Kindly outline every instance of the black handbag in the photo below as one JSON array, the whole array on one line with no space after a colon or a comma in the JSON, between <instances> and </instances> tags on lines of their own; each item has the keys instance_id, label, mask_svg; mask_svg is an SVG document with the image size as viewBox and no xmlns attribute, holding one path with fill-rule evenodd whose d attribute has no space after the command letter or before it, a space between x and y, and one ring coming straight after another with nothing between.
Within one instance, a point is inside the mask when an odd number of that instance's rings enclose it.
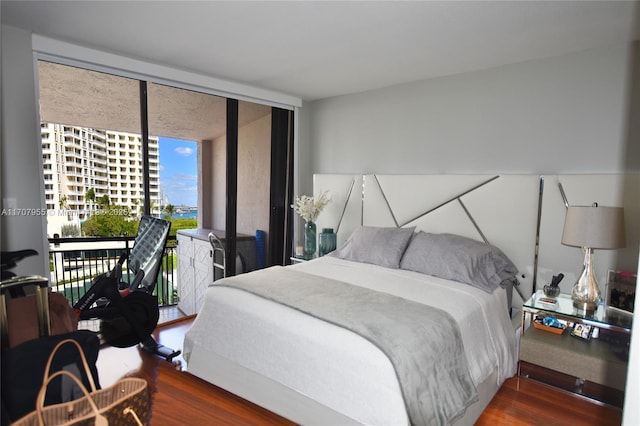
<instances>
[{"instance_id":1,"label":"black handbag","mask_svg":"<svg viewBox=\"0 0 640 426\"><path fill-rule=\"evenodd\" d=\"M42 385L45 370L49 356L58 343L67 339L72 339L78 342L87 360L96 388L100 389L98 374L96 366L100 345L100 341L96 333L88 330L77 330L69 333L50 336L33 339L2 352L1 390L2 396L3 425L16 420L35 410L38 393ZM81 380L85 387L90 388L90 383L84 370L80 353L74 345L64 345L57 352L50 369L51 373L62 370L66 370L74 374ZM64 380L60 376L51 383L45 401L47 405L56 404L74 399L82 395L76 386L70 385L70 379Z\"/></svg>"}]
</instances>

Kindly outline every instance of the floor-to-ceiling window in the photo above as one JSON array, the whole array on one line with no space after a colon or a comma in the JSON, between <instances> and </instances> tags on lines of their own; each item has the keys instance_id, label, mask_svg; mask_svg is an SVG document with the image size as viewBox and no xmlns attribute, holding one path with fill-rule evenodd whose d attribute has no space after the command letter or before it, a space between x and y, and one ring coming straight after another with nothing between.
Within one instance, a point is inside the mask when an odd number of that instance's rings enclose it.
<instances>
[{"instance_id":1,"label":"floor-to-ceiling window","mask_svg":"<svg viewBox=\"0 0 640 426\"><path fill-rule=\"evenodd\" d=\"M38 68L42 148L46 206L49 212L47 219L49 236L79 236L82 232L81 225L90 219L97 209L117 205L117 211L126 209L135 215L142 195L142 179L152 179L157 186L158 174L144 176L142 168L142 140L140 136L140 125L139 82L136 80L43 61L38 61ZM148 143L157 151L157 138L151 138Z\"/></svg>"},{"instance_id":2,"label":"floor-to-ceiling window","mask_svg":"<svg viewBox=\"0 0 640 426\"><path fill-rule=\"evenodd\" d=\"M126 207L135 215L146 213L162 216L177 206L193 207L197 212L197 227L229 230L235 235L252 235L263 230L270 241L265 250L270 252L267 264L282 263L288 258L283 252L290 244L283 242L273 245L269 233L277 228L277 240L287 238L286 216L291 197L290 182L281 177L289 174L292 155L290 151L290 123L273 127L275 118L271 107L247 101L239 101L209 94L39 60L40 98L43 140L45 192L48 207L58 210L65 221L78 225L90 218L93 211L107 203ZM173 159L197 160L197 173L163 174L163 164L169 164L165 154ZM170 185L183 196L197 188L195 206L184 206L183 201L171 202ZM54 132L51 126L59 126L62 143L57 149L66 151L66 156L55 157ZM50 236L63 234L60 227L50 226ZM165 143L182 145L172 150L163 149ZM235 116L228 113L230 105L235 105Z\"/></svg>"}]
</instances>

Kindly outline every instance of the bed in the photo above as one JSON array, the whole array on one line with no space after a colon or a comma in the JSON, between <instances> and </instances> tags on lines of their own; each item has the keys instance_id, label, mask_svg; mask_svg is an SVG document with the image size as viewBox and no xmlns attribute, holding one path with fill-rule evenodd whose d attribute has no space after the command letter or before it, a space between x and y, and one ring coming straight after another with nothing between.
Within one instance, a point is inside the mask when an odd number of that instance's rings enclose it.
<instances>
[{"instance_id":1,"label":"bed","mask_svg":"<svg viewBox=\"0 0 640 426\"><path fill-rule=\"evenodd\" d=\"M513 266L498 278L491 253L473 251L467 238L451 235L435 235L402 228L361 227L335 254L287 267L276 267L219 281L207 289L205 304L185 337L184 352L191 373L269 408L297 422L305 424L432 424L473 423L502 382L515 373L517 356L515 333L509 317L507 290L500 283L518 272ZM435 268L438 275L459 274L460 268L442 268L441 258L449 251L471 250L461 258L470 272L467 280L475 285L426 274L420 268ZM220 377L239 368L241 376L257 376L262 383L234 389L238 377ZM430 309L424 318L421 309L428 305L454 321L453 329L433 318ZM495 284L492 289L483 288L486 282L476 276L478 265ZM431 266L410 261L423 256L426 249L435 260ZM375 338L385 332L389 333L387 347ZM359 328L361 320L374 330L368 333ZM438 330L432 336L426 324L436 324ZM298 393L303 401L290 400L286 395ZM398 320L394 318L416 308L416 312ZM402 360L408 350L418 359ZM285 395L284 403L268 399ZM325 297L328 308L317 308ZM394 358L394 351L399 347L400 359ZM452 362L461 353L462 363ZM332 294L334 285L343 293ZM442 366L426 360L442 360ZM406 329L417 335L405 337ZM349 312L348 319L341 318L342 312ZM443 237L450 243L443 249ZM306 408L309 399L314 409ZM439 353L445 345L449 352ZM309 281L310 289L301 289Z\"/></svg>"},{"instance_id":2,"label":"bed","mask_svg":"<svg viewBox=\"0 0 640 426\"><path fill-rule=\"evenodd\" d=\"M474 424L504 380L516 373L518 327L514 327L508 311L523 301L511 293L512 283L520 284L518 291L528 296L535 290L541 221L543 178L536 175L489 176L483 175L315 175L314 194L329 189L333 201L318 219L317 228L332 227L337 231L339 249L331 255L287 267L275 267L217 281L207 289L203 306L185 337L184 352L188 372L296 422L313 425L373 424L388 425L423 424ZM371 303L385 308L390 297L407 301L399 311L428 310L443 311L456 325L444 333L408 347L446 347L454 338L457 328L463 355L467 371L455 385L463 390L462 406L436 401L420 408L426 390L406 379L454 369L434 362L407 361L419 364L418 372L412 375L388 343L377 342L351 318L334 318L335 311L357 311ZM323 283L338 294L335 310L327 300L319 313L314 300L324 299ZM469 262L480 259L484 274L492 277L490 285ZM506 268L497 252L505 256L516 269ZM448 251L459 252L453 263L446 256ZM398 244L395 233L411 235ZM342 295L351 291L357 294L354 300ZM368 301L358 305L358 296ZM373 239L370 233L384 233ZM424 254L435 246L435 253ZM399 330L414 327L399 325ZM425 257L436 261L422 262ZM381 246L372 241L385 241Z\"/></svg>"}]
</instances>

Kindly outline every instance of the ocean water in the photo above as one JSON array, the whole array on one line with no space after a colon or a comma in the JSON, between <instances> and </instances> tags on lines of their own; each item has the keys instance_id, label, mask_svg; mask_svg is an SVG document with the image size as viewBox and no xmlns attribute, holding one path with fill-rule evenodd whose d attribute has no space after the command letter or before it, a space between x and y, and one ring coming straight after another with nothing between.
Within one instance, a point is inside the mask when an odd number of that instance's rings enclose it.
<instances>
[{"instance_id":1,"label":"ocean water","mask_svg":"<svg viewBox=\"0 0 640 426\"><path fill-rule=\"evenodd\" d=\"M173 213L171 216L172 219L188 219L197 218L197 211L187 211L189 212L179 213Z\"/></svg>"}]
</instances>

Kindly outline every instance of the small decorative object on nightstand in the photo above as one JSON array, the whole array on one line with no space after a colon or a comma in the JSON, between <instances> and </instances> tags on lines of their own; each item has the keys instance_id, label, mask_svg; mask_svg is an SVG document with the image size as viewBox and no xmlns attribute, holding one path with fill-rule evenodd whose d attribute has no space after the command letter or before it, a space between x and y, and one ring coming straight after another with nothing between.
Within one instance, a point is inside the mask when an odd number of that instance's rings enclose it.
<instances>
[{"instance_id":1,"label":"small decorative object on nightstand","mask_svg":"<svg viewBox=\"0 0 640 426\"><path fill-rule=\"evenodd\" d=\"M295 203L292 207L296 213L302 217L305 221L304 230L304 254L305 258L309 258L313 257L316 251L316 226L315 222L318 216L323 209L330 201L327 195L327 191L324 191L316 198L305 195L296 198Z\"/></svg>"},{"instance_id":2,"label":"small decorative object on nightstand","mask_svg":"<svg viewBox=\"0 0 640 426\"><path fill-rule=\"evenodd\" d=\"M570 335L581 338L588 341L591 339L593 330L594 329L591 325L587 325L580 323L576 323L573 328Z\"/></svg>"},{"instance_id":3,"label":"small decorative object on nightstand","mask_svg":"<svg viewBox=\"0 0 640 426\"><path fill-rule=\"evenodd\" d=\"M310 257L314 255L316 250L316 223L308 221L304 224L304 257Z\"/></svg>"},{"instance_id":4,"label":"small decorative object on nightstand","mask_svg":"<svg viewBox=\"0 0 640 426\"><path fill-rule=\"evenodd\" d=\"M581 247L584 253L583 270L572 291L572 296L574 307L587 312L594 312L601 300L601 295L593 267L593 249L616 249L625 247L624 220L623 208L617 207L600 207L595 203L591 206L569 206L566 214L562 238L562 244L572 246Z\"/></svg>"},{"instance_id":5,"label":"small decorative object on nightstand","mask_svg":"<svg viewBox=\"0 0 640 426\"><path fill-rule=\"evenodd\" d=\"M320 234L319 247L319 256L323 256L335 250L336 248L336 235L333 231L333 228L323 228Z\"/></svg>"},{"instance_id":6,"label":"small decorative object on nightstand","mask_svg":"<svg viewBox=\"0 0 640 426\"><path fill-rule=\"evenodd\" d=\"M543 287L543 291L546 297L551 298L556 298L560 293L560 288L558 287L554 287L551 285L546 285Z\"/></svg>"},{"instance_id":7,"label":"small decorative object on nightstand","mask_svg":"<svg viewBox=\"0 0 640 426\"><path fill-rule=\"evenodd\" d=\"M560 322L557 318L549 316L545 316L543 317L536 317L533 322L534 327L542 330L550 332L556 334L562 334L567 327L566 322Z\"/></svg>"}]
</instances>

